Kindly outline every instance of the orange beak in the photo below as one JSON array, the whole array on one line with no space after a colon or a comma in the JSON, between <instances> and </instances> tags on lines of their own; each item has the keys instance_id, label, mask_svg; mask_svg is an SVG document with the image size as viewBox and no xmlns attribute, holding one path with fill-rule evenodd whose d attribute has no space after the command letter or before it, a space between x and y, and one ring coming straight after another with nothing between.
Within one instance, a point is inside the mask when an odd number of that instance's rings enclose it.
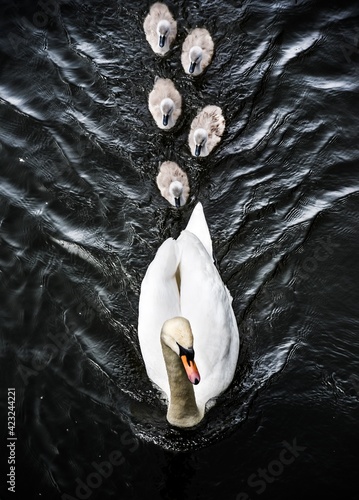
<instances>
[{"instance_id":1,"label":"orange beak","mask_svg":"<svg viewBox=\"0 0 359 500\"><path fill-rule=\"evenodd\" d=\"M198 371L197 367L194 361L192 360L188 361L187 356L182 354L181 359L183 364L188 378L192 384L197 385L200 381L200 375Z\"/></svg>"}]
</instances>

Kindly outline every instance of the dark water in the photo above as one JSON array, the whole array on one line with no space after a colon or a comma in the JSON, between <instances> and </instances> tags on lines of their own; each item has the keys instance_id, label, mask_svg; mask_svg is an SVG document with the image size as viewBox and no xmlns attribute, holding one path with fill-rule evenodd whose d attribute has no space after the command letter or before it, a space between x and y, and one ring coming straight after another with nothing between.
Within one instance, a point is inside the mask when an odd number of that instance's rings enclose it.
<instances>
[{"instance_id":1,"label":"dark water","mask_svg":"<svg viewBox=\"0 0 359 500\"><path fill-rule=\"evenodd\" d=\"M0 189L1 375L1 498L38 499L89 499L244 500L249 499L358 498L359 334L358 292L359 166L359 5L357 1L183 1L170 4L180 26L177 41L167 58L155 57L145 40L142 25L151 1L21 1L2 2L1 22L0 135L1 171ZM241 351L234 383L196 429L181 432L167 425L164 406L146 376L137 341L138 298L141 280L157 249L166 237L179 235L198 199L203 202L221 275L234 297L234 309L240 329ZM192 159L187 144L188 129L195 112L207 103L222 106L228 128L218 149L208 158ZM183 95L184 111L173 132L158 131L147 109L147 97L156 75L171 77ZM214 61L203 76L194 81L184 74L180 62L181 45L189 28L205 25L212 33L216 46ZM167 205L154 184L159 161L176 160L189 174L192 197L189 205L178 211ZM9 467L7 388L16 388L16 493L7 492ZM66 249L55 240L70 242Z\"/></svg>"}]
</instances>

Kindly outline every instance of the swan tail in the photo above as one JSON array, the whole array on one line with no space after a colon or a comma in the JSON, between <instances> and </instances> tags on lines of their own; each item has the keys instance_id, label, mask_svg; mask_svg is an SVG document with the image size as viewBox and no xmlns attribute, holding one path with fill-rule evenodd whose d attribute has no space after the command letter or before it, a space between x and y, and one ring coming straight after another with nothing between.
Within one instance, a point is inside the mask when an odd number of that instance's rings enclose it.
<instances>
[{"instance_id":1,"label":"swan tail","mask_svg":"<svg viewBox=\"0 0 359 500\"><path fill-rule=\"evenodd\" d=\"M199 239L212 259L213 261L213 255L212 242L209 230L206 219L204 213L202 203L198 202L193 211L186 227L186 230L192 233L199 238Z\"/></svg>"}]
</instances>

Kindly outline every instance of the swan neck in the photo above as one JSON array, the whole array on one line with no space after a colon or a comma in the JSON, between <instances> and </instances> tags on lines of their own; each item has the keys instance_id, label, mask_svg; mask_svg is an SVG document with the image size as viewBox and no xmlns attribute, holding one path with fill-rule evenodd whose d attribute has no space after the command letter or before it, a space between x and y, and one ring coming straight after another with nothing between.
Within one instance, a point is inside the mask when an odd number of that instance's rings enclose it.
<instances>
[{"instance_id":1,"label":"swan neck","mask_svg":"<svg viewBox=\"0 0 359 500\"><path fill-rule=\"evenodd\" d=\"M166 367L170 389L170 398L167 416L167 420L173 425L180 427L190 427L196 425L203 417L197 406L193 386L187 376L181 360L179 356L161 339L162 349Z\"/></svg>"}]
</instances>

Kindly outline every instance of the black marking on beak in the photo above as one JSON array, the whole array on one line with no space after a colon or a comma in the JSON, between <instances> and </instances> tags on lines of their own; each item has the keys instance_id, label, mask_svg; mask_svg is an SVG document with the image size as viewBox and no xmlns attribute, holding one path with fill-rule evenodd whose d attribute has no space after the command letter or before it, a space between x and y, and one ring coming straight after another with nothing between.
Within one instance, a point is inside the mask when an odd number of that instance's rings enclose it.
<instances>
[{"instance_id":1,"label":"black marking on beak","mask_svg":"<svg viewBox=\"0 0 359 500\"><path fill-rule=\"evenodd\" d=\"M201 144L197 145L199 144L196 144L195 151L195 156L200 156L202 146Z\"/></svg>"},{"instance_id":2,"label":"black marking on beak","mask_svg":"<svg viewBox=\"0 0 359 500\"><path fill-rule=\"evenodd\" d=\"M188 363L191 361L194 361L194 357L195 353L193 348L192 347L188 348L185 348L176 342L179 348L180 352L180 357L182 356L186 356Z\"/></svg>"},{"instance_id":3,"label":"black marking on beak","mask_svg":"<svg viewBox=\"0 0 359 500\"><path fill-rule=\"evenodd\" d=\"M159 47L163 48L165 44L166 38L165 40L165 35L159 35Z\"/></svg>"},{"instance_id":4,"label":"black marking on beak","mask_svg":"<svg viewBox=\"0 0 359 500\"><path fill-rule=\"evenodd\" d=\"M163 126L167 126L168 124L169 114L167 114L165 115L164 113L163 118Z\"/></svg>"},{"instance_id":5,"label":"black marking on beak","mask_svg":"<svg viewBox=\"0 0 359 500\"><path fill-rule=\"evenodd\" d=\"M196 62L191 61L189 68L189 73L192 74L193 74L194 71L196 66Z\"/></svg>"},{"instance_id":6,"label":"black marking on beak","mask_svg":"<svg viewBox=\"0 0 359 500\"><path fill-rule=\"evenodd\" d=\"M179 197L175 197L175 206L178 208L180 208L181 204L180 206L180 199Z\"/></svg>"}]
</instances>

